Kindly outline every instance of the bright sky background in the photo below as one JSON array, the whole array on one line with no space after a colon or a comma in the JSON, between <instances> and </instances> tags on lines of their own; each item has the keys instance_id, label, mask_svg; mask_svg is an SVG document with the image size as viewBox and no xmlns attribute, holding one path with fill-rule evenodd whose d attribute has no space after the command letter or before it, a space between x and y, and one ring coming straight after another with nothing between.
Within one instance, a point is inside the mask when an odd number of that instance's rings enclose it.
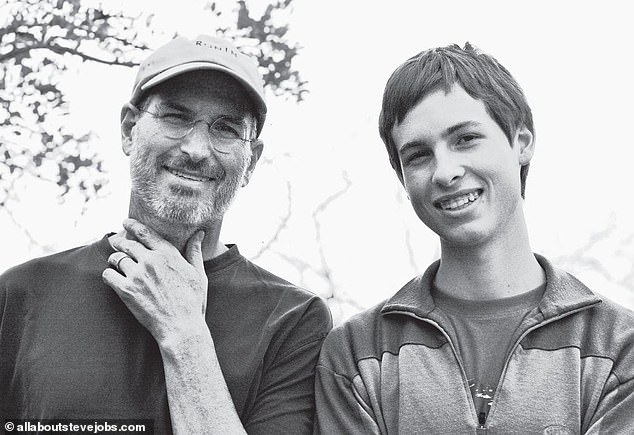
<instances>
[{"instance_id":1,"label":"bright sky background","mask_svg":"<svg viewBox=\"0 0 634 435\"><path fill-rule=\"evenodd\" d=\"M243 254L280 275L326 297L334 286L339 297L353 302L330 306L337 321L390 296L438 256L438 239L416 218L391 168L376 128L384 84L397 65L425 48L468 41L496 57L513 74L523 88L533 109L537 134L537 149L528 178L526 210L533 248L568 269L596 290L634 308L634 213L631 204L631 166L634 155L633 140L627 126L632 124L634 95L631 17L627 2L539 1L529 3L505 1L383 1L294 0L289 36L303 47L295 63L311 92L301 105L269 98L269 115L264 129L265 153L251 184L240 193L225 222L223 241L238 244ZM40 244L35 246L4 212L0 212L0 270L38 255L83 244L117 229L126 214L129 188L127 160L119 149L119 106L128 99L135 71L87 64L64 80L71 100L72 125L77 131L94 130L98 135L98 145L110 174L105 198L92 202L82 217L80 203L71 200L59 205L53 190L32 182L22 184L21 203L15 206L13 216ZM137 10L157 10L154 23L168 34L176 31L188 37L214 32L215 25L202 10L203 1L161 2L147 0L135 2ZM318 215L321 243L317 243L313 214L325 200L347 186L351 186ZM269 241L290 208L290 219L267 254L256 256L263 245ZM323 279L322 254L327 262L331 280ZM254 11L263 8L267 2L250 2Z\"/></svg>"}]
</instances>

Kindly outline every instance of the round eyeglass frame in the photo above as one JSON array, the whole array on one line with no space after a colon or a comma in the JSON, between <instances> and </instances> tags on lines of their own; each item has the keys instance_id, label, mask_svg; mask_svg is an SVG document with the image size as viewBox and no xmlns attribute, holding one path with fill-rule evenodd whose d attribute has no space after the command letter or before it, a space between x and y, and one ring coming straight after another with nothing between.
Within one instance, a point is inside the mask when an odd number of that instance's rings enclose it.
<instances>
[{"instance_id":1,"label":"round eyeglass frame","mask_svg":"<svg viewBox=\"0 0 634 435\"><path fill-rule=\"evenodd\" d=\"M226 119L222 116L217 118L211 122L204 119L196 119L178 126L165 121L160 114L133 106L137 110L151 115L164 129L172 132L172 135L163 134L166 138L176 140L182 139L188 136L200 121L208 125L207 131L211 139L212 147L217 151L224 154L229 154L235 147L238 143L252 142L255 139L248 139L243 137L223 136L220 130L213 130L213 127L217 122ZM246 126L244 134L246 135Z\"/></svg>"}]
</instances>

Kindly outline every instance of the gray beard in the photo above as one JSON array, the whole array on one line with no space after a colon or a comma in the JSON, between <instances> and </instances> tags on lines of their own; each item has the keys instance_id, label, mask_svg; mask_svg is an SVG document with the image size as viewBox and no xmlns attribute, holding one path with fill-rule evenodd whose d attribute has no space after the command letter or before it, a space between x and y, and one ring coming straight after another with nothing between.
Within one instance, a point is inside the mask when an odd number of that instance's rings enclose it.
<instances>
[{"instance_id":1,"label":"gray beard","mask_svg":"<svg viewBox=\"0 0 634 435\"><path fill-rule=\"evenodd\" d=\"M239 188L238 180L232 179L222 181L224 182L219 186L214 195L213 201L197 201L193 196L180 188L171 188L175 197L162 198L155 192L146 194L147 204L155 214L163 220L173 223L179 223L191 225L200 225L212 221L218 221L223 217ZM139 193L144 194L141 190Z\"/></svg>"},{"instance_id":2,"label":"gray beard","mask_svg":"<svg viewBox=\"0 0 634 435\"><path fill-rule=\"evenodd\" d=\"M156 183L156 176L157 166L155 161L151 167L150 159L146 156L133 153L131 157L130 168L132 184L132 198L141 209L154 215L164 221L176 224L198 225L221 220L235 196L245 173L248 156L241 156L241 166L235 172L218 177L218 183L215 191L206 197L197 197L194 192L185 187L179 186L170 187L170 194L165 194L160 191Z\"/></svg>"}]
</instances>

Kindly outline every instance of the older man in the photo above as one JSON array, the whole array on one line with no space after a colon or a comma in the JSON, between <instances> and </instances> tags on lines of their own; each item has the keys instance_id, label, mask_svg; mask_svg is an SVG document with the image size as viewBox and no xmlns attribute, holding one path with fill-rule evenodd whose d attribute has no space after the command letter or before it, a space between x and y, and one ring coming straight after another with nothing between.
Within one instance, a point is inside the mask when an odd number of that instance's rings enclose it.
<instances>
[{"instance_id":1,"label":"older man","mask_svg":"<svg viewBox=\"0 0 634 435\"><path fill-rule=\"evenodd\" d=\"M156 433L302 433L312 431L314 368L321 343L332 324L328 310L321 299L271 274L241 256L236 246L220 243L219 236L224 214L236 191L248 183L264 147L258 137L267 114L262 85L255 63L226 40L204 36L192 40L177 38L154 52L140 67L130 100L121 111L122 149L129 158L132 183L129 214L120 233L109 233L98 242L16 266L0 277L0 419L151 419Z\"/></svg>"}]
</instances>

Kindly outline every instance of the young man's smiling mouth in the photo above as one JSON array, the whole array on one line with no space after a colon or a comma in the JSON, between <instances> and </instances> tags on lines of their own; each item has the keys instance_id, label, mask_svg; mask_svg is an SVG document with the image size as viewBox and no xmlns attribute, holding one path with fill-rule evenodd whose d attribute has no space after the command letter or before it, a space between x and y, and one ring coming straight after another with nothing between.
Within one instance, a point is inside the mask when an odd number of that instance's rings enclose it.
<instances>
[{"instance_id":1,"label":"young man's smiling mouth","mask_svg":"<svg viewBox=\"0 0 634 435\"><path fill-rule=\"evenodd\" d=\"M473 202L477 201L482 193L482 189L472 189L474 190L465 191L450 195L445 196L433 202L435 207L445 211L458 211L470 206Z\"/></svg>"}]
</instances>

